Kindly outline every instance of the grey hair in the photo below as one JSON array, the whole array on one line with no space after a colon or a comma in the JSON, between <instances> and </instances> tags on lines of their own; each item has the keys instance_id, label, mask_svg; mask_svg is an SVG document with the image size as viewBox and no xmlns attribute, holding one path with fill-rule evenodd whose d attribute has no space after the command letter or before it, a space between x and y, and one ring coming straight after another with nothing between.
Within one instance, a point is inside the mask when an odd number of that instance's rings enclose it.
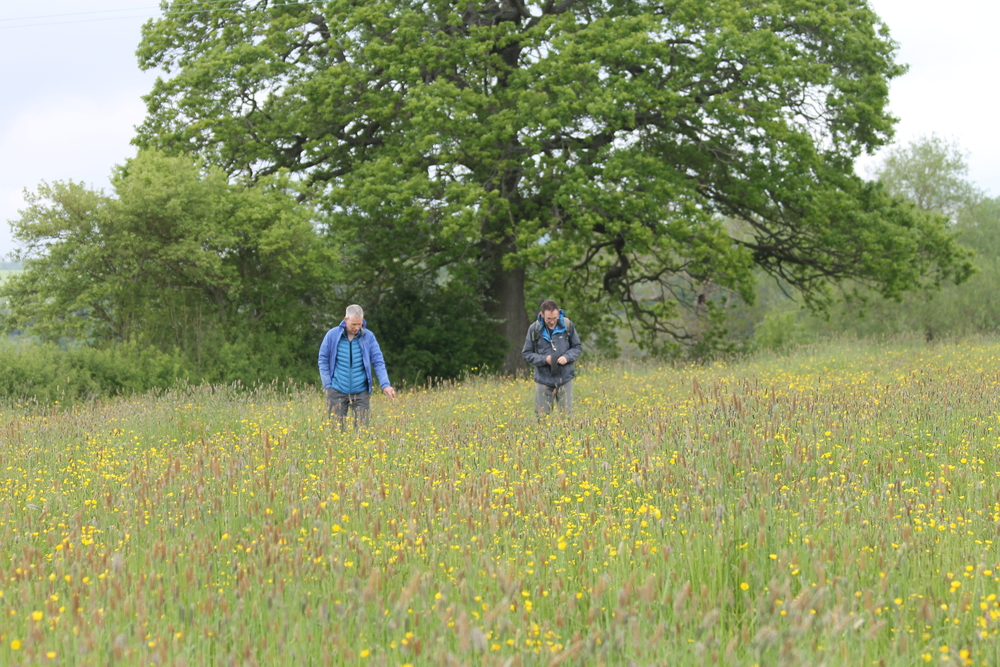
<instances>
[{"instance_id":1,"label":"grey hair","mask_svg":"<svg viewBox=\"0 0 1000 667\"><path fill-rule=\"evenodd\" d=\"M363 309L358 304L351 304L346 309L345 318L353 318L364 319L364 314Z\"/></svg>"}]
</instances>

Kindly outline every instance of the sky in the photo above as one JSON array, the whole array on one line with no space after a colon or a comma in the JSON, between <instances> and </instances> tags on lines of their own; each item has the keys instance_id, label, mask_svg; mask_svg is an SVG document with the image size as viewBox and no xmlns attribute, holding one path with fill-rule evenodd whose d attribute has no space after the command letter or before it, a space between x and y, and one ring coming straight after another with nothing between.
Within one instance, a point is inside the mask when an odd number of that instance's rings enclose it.
<instances>
[{"instance_id":1,"label":"sky","mask_svg":"<svg viewBox=\"0 0 1000 667\"><path fill-rule=\"evenodd\" d=\"M93 187L106 189L112 168L135 154L130 140L146 109L140 97L151 89L157 73L140 72L134 55L143 22L159 14L155 0L0 0L0 205L0 260L16 249L7 223L24 207L23 190L34 190L42 181L81 181ZM936 134L959 144L968 154L970 180L993 197L1000 195L1000 133L994 127L1000 92L991 74L1000 62L1000 42L993 33L1000 22L1000 4L992 0L953 0L944 6L937 0L870 0L874 11L883 18L900 47L897 60L909 64L910 71L892 84L889 109L900 119L895 140L903 144L921 136ZM863 159L857 166L862 176L870 172L874 159Z\"/></svg>"}]
</instances>

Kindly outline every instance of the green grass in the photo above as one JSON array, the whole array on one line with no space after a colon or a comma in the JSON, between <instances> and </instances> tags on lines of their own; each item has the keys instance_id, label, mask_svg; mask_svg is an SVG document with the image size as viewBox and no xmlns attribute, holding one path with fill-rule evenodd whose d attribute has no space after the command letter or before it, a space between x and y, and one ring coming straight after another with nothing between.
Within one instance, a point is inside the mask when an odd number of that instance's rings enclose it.
<instances>
[{"instance_id":1,"label":"green grass","mask_svg":"<svg viewBox=\"0 0 1000 667\"><path fill-rule=\"evenodd\" d=\"M573 420L534 420L531 383L482 380L373 401L373 420L366 431L339 433L326 424L319 391L239 393L228 388L197 388L76 407L10 408L0 417L0 664L249 665L629 665L835 665L996 664L999 657L1000 480L1000 342L977 340L951 345L838 343L733 363L678 368L636 364L581 367Z\"/></svg>"}]
</instances>

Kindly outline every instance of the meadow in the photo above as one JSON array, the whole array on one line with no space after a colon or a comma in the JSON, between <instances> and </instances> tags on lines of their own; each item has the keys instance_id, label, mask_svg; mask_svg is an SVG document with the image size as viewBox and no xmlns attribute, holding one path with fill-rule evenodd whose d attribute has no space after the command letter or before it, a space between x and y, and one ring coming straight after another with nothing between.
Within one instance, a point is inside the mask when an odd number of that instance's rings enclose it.
<instances>
[{"instance_id":1,"label":"meadow","mask_svg":"<svg viewBox=\"0 0 1000 667\"><path fill-rule=\"evenodd\" d=\"M357 431L330 428L319 389L196 387L74 406L8 404L0 419L0 664L9 665L825 665L992 665L1000 662L1000 341L980 339L951 344L838 342L740 361L687 366L626 363L581 365L572 419L534 419L531 382L478 379L405 393L396 401L374 396L371 424Z\"/></svg>"}]
</instances>

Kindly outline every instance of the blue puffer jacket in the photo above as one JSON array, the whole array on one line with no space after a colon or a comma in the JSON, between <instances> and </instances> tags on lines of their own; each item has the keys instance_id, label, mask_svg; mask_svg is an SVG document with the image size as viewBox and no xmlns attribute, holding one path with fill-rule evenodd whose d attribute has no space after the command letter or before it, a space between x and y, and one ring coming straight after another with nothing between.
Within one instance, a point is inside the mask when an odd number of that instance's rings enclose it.
<instances>
[{"instance_id":1,"label":"blue puffer jacket","mask_svg":"<svg viewBox=\"0 0 1000 667\"><path fill-rule=\"evenodd\" d=\"M335 348L336 352L336 360L333 365L334 371L331 383L333 388L344 394L356 394L370 391L370 385L365 371L361 349L361 337L356 335L352 341L342 334Z\"/></svg>"},{"instance_id":2,"label":"blue puffer jacket","mask_svg":"<svg viewBox=\"0 0 1000 667\"><path fill-rule=\"evenodd\" d=\"M373 369L378 379L380 387L385 388L391 386L385 366L383 356L374 334L368 330L366 320L363 320L363 325L357 334L369 387L374 387L372 380ZM346 323L342 320L339 325L328 331L319 349L318 362L320 376L325 389L331 389L336 366L337 346L341 337L346 333Z\"/></svg>"}]
</instances>

